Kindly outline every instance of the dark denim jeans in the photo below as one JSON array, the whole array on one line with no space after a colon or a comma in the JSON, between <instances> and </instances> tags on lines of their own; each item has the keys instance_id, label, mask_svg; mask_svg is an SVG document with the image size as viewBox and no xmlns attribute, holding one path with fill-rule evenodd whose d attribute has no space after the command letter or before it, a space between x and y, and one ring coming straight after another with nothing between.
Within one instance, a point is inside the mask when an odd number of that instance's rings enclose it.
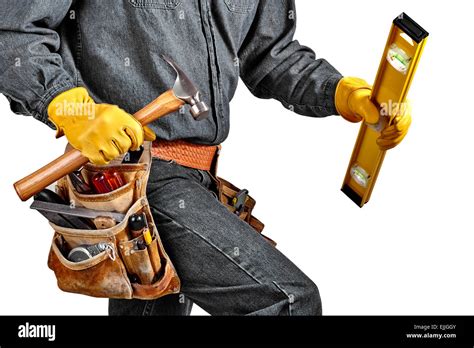
<instances>
[{"instance_id":1,"label":"dark denim jeans","mask_svg":"<svg viewBox=\"0 0 474 348\"><path fill-rule=\"evenodd\" d=\"M321 315L322 311L318 288L310 279L279 251L272 246L261 236L218 201L212 189L214 181L208 172L183 167L175 163L154 159L151 172L147 194L156 223L165 248L172 260L182 281L182 294L171 295L152 301L111 299L109 303L109 315L190 315L193 302L212 315Z\"/></svg>"}]
</instances>

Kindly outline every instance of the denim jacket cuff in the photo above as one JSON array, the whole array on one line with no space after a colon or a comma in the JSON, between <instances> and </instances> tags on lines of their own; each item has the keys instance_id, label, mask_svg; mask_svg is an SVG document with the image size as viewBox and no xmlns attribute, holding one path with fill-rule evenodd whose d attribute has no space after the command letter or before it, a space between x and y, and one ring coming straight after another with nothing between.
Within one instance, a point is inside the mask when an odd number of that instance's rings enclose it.
<instances>
[{"instance_id":1,"label":"denim jacket cuff","mask_svg":"<svg viewBox=\"0 0 474 348\"><path fill-rule=\"evenodd\" d=\"M339 115L335 105L335 95L337 86L340 81L343 77L342 75L338 74L336 74L336 75L328 79L326 83L325 84L324 91L325 99L327 102L326 109L333 115Z\"/></svg>"},{"instance_id":2,"label":"denim jacket cuff","mask_svg":"<svg viewBox=\"0 0 474 348\"><path fill-rule=\"evenodd\" d=\"M49 121L49 117L47 111L50 102L58 95L70 89L77 87L72 81L67 81L62 83L54 85L53 87L46 91L46 92L39 102L38 110L34 113L34 117L54 129L54 125Z\"/></svg>"}]
</instances>

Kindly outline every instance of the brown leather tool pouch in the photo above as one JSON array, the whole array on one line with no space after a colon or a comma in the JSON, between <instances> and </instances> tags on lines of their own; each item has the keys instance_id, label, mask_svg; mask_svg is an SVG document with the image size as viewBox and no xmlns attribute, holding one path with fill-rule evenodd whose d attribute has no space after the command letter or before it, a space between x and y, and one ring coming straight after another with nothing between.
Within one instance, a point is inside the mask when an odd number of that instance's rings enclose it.
<instances>
[{"instance_id":1,"label":"brown leather tool pouch","mask_svg":"<svg viewBox=\"0 0 474 348\"><path fill-rule=\"evenodd\" d=\"M221 203L225 205L231 212L239 216L239 218L246 222L259 233L262 233L264 228L264 224L252 214L256 201L249 195L247 190L241 190L228 181L220 177L215 177L218 197ZM265 239L274 246L276 246L276 242L262 234Z\"/></svg>"},{"instance_id":2,"label":"brown leather tool pouch","mask_svg":"<svg viewBox=\"0 0 474 348\"><path fill-rule=\"evenodd\" d=\"M145 194L151 163L150 144L146 143L142 157L137 164L120 164L119 160L105 166L86 165L82 170L83 177L88 178L96 171L112 168L121 172L127 184L114 191L103 194L81 194L76 191L68 177L61 178L56 185L58 194L75 206L110 212L119 212L125 214L124 219L116 224L107 224L101 228L101 220L95 218L94 222L98 229L87 230L66 228L49 223L55 231L48 259L48 265L55 273L59 288L64 291L98 297L130 299L134 298L148 300L157 298L180 291L180 280L172 263L165 251L151 213ZM139 213L145 213L152 241L147 245L142 234L136 238L131 239L128 223L130 216ZM81 262L72 262L67 256L73 248L100 244L104 251Z\"/></svg>"}]
</instances>

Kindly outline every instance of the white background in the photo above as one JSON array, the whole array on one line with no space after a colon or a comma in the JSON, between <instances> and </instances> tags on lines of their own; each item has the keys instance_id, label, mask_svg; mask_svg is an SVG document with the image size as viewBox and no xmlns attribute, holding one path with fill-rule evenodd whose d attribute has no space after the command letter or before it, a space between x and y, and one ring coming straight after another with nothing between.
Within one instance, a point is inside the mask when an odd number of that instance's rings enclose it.
<instances>
[{"instance_id":1,"label":"white background","mask_svg":"<svg viewBox=\"0 0 474 348\"><path fill-rule=\"evenodd\" d=\"M413 105L413 125L404 143L388 154L371 201L361 210L339 191L359 127L337 117L313 119L292 114L275 101L256 100L241 83L232 105L232 131L224 146L220 166L221 175L248 189L258 202L255 214L266 223L266 233L279 242L279 248L319 285L325 315L428 315L443 314L474 315L473 238L473 183L472 132L474 125L472 110L472 51L470 41L472 20L468 2L414 1L406 0L390 1L297 1L298 27L296 38L327 59L345 75L362 77L373 82L392 19L404 10L431 33L410 94ZM0 314L107 314L107 300L64 293L57 289L53 273L45 266L52 232L44 219L19 200L12 188L12 183L60 155L65 145L65 139L54 140L54 132L33 119L12 114L4 97L0 97L0 111L2 115L2 177L0 181L2 225L0 257ZM194 314L205 313L196 308Z\"/></svg>"}]
</instances>

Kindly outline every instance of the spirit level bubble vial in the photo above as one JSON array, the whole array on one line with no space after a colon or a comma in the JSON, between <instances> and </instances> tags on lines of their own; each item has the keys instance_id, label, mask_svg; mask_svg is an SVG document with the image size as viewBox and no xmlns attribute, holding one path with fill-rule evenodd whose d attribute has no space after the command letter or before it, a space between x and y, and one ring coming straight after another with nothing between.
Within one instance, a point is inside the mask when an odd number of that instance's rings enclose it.
<instances>
[{"instance_id":1,"label":"spirit level bubble vial","mask_svg":"<svg viewBox=\"0 0 474 348\"><path fill-rule=\"evenodd\" d=\"M429 33L404 13L394 20L374 84L371 98L373 102L381 107L385 105L395 106L403 106ZM386 151L381 151L376 142L384 128L389 126L396 115L394 112L389 112L389 116L381 116L378 125L370 125L363 123L360 130L345 177L342 190L350 199L360 207L364 206L369 200L374 187L384 159Z\"/></svg>"}]
</instances>

